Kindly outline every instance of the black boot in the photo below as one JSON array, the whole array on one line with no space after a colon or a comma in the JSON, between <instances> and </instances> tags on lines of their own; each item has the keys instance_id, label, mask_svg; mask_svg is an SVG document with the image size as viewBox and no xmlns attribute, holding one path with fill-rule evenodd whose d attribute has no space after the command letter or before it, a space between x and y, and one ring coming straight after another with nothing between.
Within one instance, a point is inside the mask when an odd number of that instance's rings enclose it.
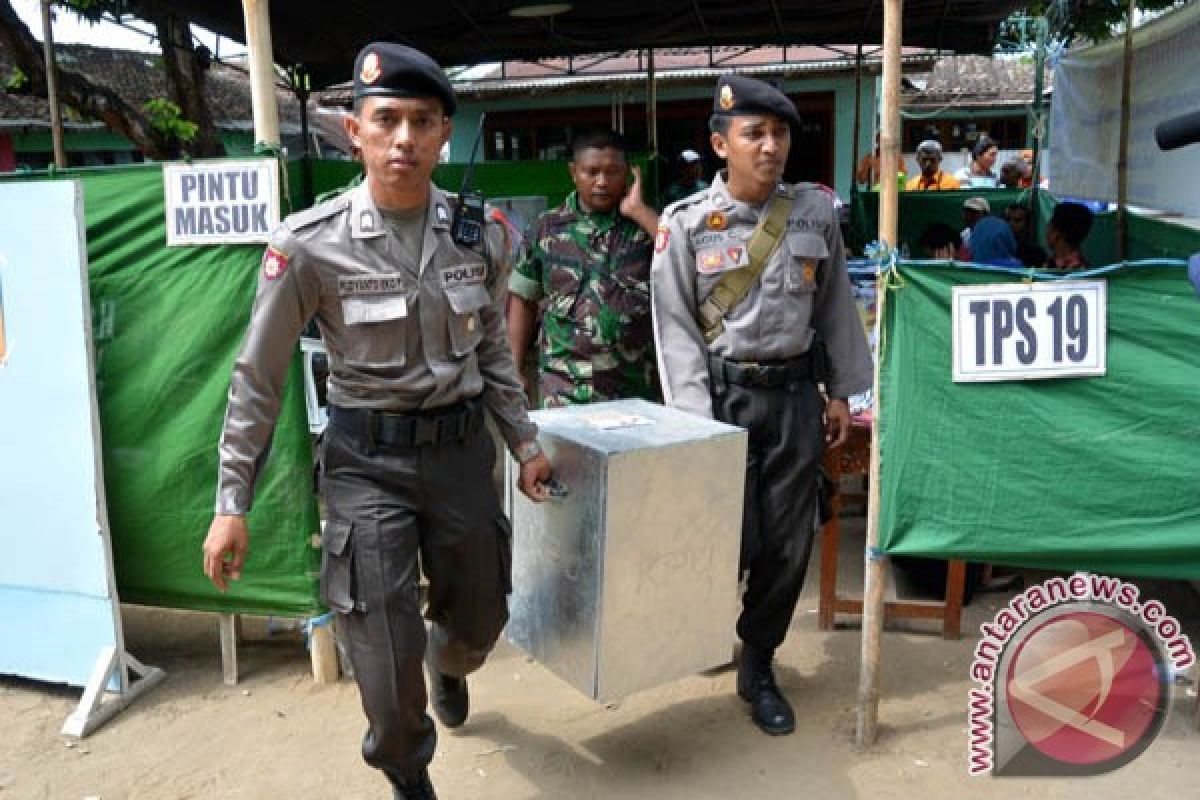
<instances>
[{"instance_id":1,"label":"black boot","mask_svg":"<svg viewBox=\"0 0 1200 800\"><path fill-rule=\"evenodd\" d=\"M393 779L393 800L438 800L427 770L422 770L418 775L407 779Z\"/></svg>"},{"instance_id":2,"label":"black boot","mask_svg":"<svg viewBox=\"0 0 1200 800\"><path fill-rule=\"evenodd\" d=\"M431 703L436 716L444 727L451 729L460 727L466 720L469 710L469 697L466 677L449 676L439 672L434 666L427 653L425 663L430 685Z\"/></svg>"},{"instance_id":3,"label":"black boot","mask_svg":"<svg viewBox=\"0 0 1200 800\"><path fill-rule=\"evenodd\" d=\"M761 651L744 644L737 674L737 690L740 697L751 705L752 717L756 725L764 732L771 735L781 735L793 733L795 727L794 712L785 697L779 691L771 668L772 652Z\"/></svg>"}]
</instances>

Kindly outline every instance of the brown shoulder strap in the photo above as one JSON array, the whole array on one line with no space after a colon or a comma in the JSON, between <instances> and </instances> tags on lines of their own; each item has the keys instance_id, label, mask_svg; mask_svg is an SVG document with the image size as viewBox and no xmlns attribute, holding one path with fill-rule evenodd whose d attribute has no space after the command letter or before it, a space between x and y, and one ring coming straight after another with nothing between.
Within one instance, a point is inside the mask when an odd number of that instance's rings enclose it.
<instances>
[{"instance_id":1,"label":"brown shoulder strap","mask_svg":"<svg viewBox=\"0 0 1200 800\"><path fill-rule=\"evenodd\" d=\"M724 319L746 296L759 277L781 242L795 199L784 194L776 194L767 213L762 216L749 241L747 248L749 262L746 266L725 272L697 310L698 321L706 342L710 344L724 331Z\"/></svg>"}]
</instances>

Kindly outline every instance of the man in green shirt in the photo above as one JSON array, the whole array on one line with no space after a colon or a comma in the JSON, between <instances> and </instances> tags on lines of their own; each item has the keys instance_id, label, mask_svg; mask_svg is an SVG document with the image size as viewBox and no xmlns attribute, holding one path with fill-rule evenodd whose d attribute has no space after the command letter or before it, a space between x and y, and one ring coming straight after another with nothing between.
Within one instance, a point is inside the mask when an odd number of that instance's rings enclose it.
<instances>
[{"instance_id":1,"label":"man in green shirt","mask_svg":"<svg viewBox=\"0 0 1200 800\"><path fill-rule=\"evenodd\" d=\"M631 185L627 183L628 164L625 145L620 135L606 130L584 132L574 139L569 167L575 189L561 206L538 217L525 253L509 279L510 301L507 316L510 345L517 364L522 364L535 332L538 344L539 398L543 408L633 397L658 400L659 392L654 354L649 291L649 271L658 214L642 200L638 167Z\"/></svg>"}]
</instances>

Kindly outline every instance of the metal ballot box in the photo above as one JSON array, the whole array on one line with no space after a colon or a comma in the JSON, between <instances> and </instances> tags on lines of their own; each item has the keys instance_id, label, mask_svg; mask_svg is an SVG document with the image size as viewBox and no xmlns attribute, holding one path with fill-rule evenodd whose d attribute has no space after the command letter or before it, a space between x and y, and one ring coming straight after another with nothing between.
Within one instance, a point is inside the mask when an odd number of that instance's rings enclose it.
<instances>
[{"instance_id":1,"label":"metal ballot box","mask_svg":"<svg viewBox=\"0 0 1200 800\"><path fill-rule=\"evenodd\" d=\"M593 699L604 703L730 662L738 604L738 573L747 437L745 430L640 400L621 401L540 411L532 415L540 429L539 441L554 465L555 475L567 494L536 505L515 490L516 466L510 457L506 499L513 526L513 582L507 638L544 666Z\"/></svg>"}]
</instances>

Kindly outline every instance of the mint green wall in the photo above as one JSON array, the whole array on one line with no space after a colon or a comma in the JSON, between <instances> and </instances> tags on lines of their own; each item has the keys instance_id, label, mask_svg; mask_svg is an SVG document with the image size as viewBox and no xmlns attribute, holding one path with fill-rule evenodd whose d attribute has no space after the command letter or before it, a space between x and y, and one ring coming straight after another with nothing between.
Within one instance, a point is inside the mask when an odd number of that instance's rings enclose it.
<instances>
[{"instance_id":1,"label":"mint green wall","mask_svg":"<svg viewBox=\"0 0 1200 800\"><path fill-rule=\"evenodd\" d=\"M455 118L455 127L450 142L450 162L464 162L468 159L478 126L481 112L572 107L610 107L613 94L607 91L575 94L558 94L535 97L520 97L481 101L463 98ZM843 76L787 80L784 87L789 93L820 92L833 92L835 96L834 135L835 139L834 187L844 199L849 199L851 184L855 81L852 75ZM866 75L862 83L860 157L871 144L876 103L877 79ZM709 87L665 87L660 86L658 97L661 102L680 99L712 97ZM623 94L627 105L645 104L643 87L631 84Z\"/></svg>"},{"instance_id":2,"label":"mint green wall","mask_svg":"<svg viewBox=\"0 0 1200 800\"><path fill-rule=\"evenodd\" d=\"M124 137L107 130L81 130L67 129L64 134L64 147L69 152L80 152L106 150L136 150L132 143ZM19 153L42 152L52 152L53 148L52 138L48 129L22 133L12 133L13 150Z\"/></svg>"}]
</instances>

